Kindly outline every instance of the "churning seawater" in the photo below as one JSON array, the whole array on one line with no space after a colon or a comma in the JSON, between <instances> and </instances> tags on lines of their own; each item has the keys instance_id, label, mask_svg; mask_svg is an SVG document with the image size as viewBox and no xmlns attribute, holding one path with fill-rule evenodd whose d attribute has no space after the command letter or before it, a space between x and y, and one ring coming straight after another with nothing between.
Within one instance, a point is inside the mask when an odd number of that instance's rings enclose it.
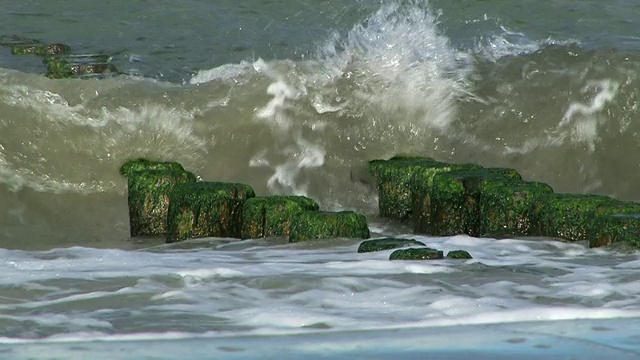
<instances>
[{"instance_id":1,"label":"churning seawater","mask_svg":"<svg viewBox=\"0 0 640 360\"><path fill-rule=\"evenodd\" d=\"M254 358L253 345L276 358L285 350L311 359L309 351L288 347L272 353L259 335L282 335L333 354L359 353L329 336L336 333L358 345L366 358L388 358L406 348L398 339L433 338L441 331L469 340L485 333L485 344L496 344L490 358L500 358L504 346L522 355L545 350L549 359L562 345L567 353L584 346L582 357L640 358L639 341L631 332L640 315L640 255L619 249L587 249L584 243L569 244L547 239L480 239L468 237L414 237L442 250L464 248L474 255L473 261L389 262L388 253L356 254L357 242L336 240L290 245L280 239L253 240L207 239L168 246L159 239L129 239L125 180L117 172L124 160L140 157L177 161L204 179L249 183L259 194L302 194L316 199L324 209L353 209L368 215L374 236L412 237L403 226L378 219L376 192L360 175L366 161L401 154L427 155L439 160L516 168L525 179L548 182L557 192L598 193L638 201L640 126L638 109L640 77L640 7L633 1L456 1L204 1L0 1L0 35L17 35L69 44L76 53L109 53L124 75L100 80L52 80L44 77L40 58L12 56L8 48L0 48L0 247L0 358L82 358L103 348L96 341L124 342L112 358L187 357L193 341L204 338L222 352L215 357ZM364 334L387 339L389 346L357 342ZM461 353L439 356L434 346L419 349L438 358L464 358ZM177 341L174 355L156 346L165 341ZM488 331L487 324L503 324L501 329ZM587 331L567 330L568 323Z\"/></svg>"}]
</instances>

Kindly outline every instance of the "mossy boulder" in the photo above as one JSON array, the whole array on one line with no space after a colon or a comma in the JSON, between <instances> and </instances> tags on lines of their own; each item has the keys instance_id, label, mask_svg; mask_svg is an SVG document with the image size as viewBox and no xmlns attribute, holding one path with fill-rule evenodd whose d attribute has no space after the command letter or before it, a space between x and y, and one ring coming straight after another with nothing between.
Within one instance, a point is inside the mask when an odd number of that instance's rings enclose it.
<instances>
[{"instance_id":1,"label":"mossy boulder","mask_svg":"<svg viewBox=\"0 0 640 360\"><path fill-rule=\"evenodd\" d=\"M594 221L600 209L604 209L608 206L613 206L619 202L612 198L604 196L580 194L553 194L544 201L540 211L539 218L540 233L545 236L561 238L570 241L580 241L587 240L589 229L592 228Z\"/></svg>"},{"instance_id":2,"label":"mossy boulder","mask_svg":"<svg viewBox=\"0 0 640 360\"><path fill-rule=\"evenodd\" d=\"M138 159L130 160L126 162L120 167L119 172L122 176L129 177L138 172L143 171L154 170L177 171L185 171L184 167L180 164L176 162L168 162L154 161L143 158Z\"/></svg>"},{"instance_id":3,"label":"mossy boulder","mask_svg":"<svg viewBox=\"0 0 640 360\"><path fill-rule=\"evenodd\" d=\"M313 211L306 211L301 213L292 220L289 237L289 242L296 242L314 239L335 238L360 238L364 239L369 238L370 235L366 219L363 215L350 211L335 212Z\"/></svg>"},{"instance_id":4,"label":"mossy boulder","mask_svg":"<svg viewBox=\"0 0 640 360\"><path fill-rule=\"evenodd\" d=\"M98 54L88 54L86 55L47 56L43 61L47 67L46 76L53 79L72 78L99 78L106 77L118 74L118 69L110 62L112 58L108 55Z\"/></svg>"},{"instance_id":5,"label":"mossy boulder","mask_svg":"<svg viewBox=\"0 0 640 360\"><path fill-rule=\"evenodd\" d=\"M465 168L457 170L438 173L426 181L429 185L425 186L414 195L421 200L416 202L416 208L414 212L414 232L440 236L446 236L460 234L467 234L473 236L481 236L481 224L479 212L480 208L479 204L480 190L485 182L498 179L505 182L516 181L521 181L521 176L516 170L507 168Z\"/></svg>"},{"instance_id":6,"label":"mossy boulder","mask_svg":"<svg viewBox=\"0 0 640 360\"><path fill-rule=\"evenodd\" d=\"M169 206L169 195L176 184L196 181L196 176L189 172L182 170L148 170L146 171L138 171L128 176L128 198L130 225L130 233L132 237L143 235L156 235L165 234L167 230L167 213Z\"/></svg>"},{"instance_id":7,"label":"mossy boulder","mask_svg":"<svg viewBox=\"0 0 640 360\"><path fill-rule=\"evenodd\" d=\"M15 55L24 55L31 54L39 56L55 55L60 54L64 54L68 53L72 50L68 45L62 44L19 44L13 46L11 52Z\"/></svg>"},{"instance_id":8,"label":"mossy boulder","mask_svg":"<svg viewBox=\"0 0 640 360\"><path fill-rule=\"evenodd\" d=\"M360 253L372 252L381 251L400 248L414 246L419 246L424 248L425 244L419 241L412 239L388 238L383 238L379 239L375 239L364 241L359 245L357 252Z\"/></svg>"},{"instance_id":9,"label":"mossy boulder","mask_svg":"<svg viewBox=\"0 0 640 360\"><path fill-rule=\"evenodd\" d=\"M273 236L289 236L291 223L292 219L304 211L315 211L319 210L319 205L312 199L302 196L270 196L268 197L254 197L249 199L244 203L242 211L242 220L241 239L268 237Z\"/></svg>"},{"instance_id":10,"label":"mossy boulder","mask_svg":"<svg viewBox=\"0 0 640 360\"><path fill-rule=\"evenodd\" d=\"M179 184L174 187L170 195L170 203L167 218L167 242L176 242L192 238L211 237L229 237L240 238L240 231L242 206L247 199L256 196L253 190L249 185L242 184L215 182L193 182Z\"/></svg>"},{"instance_id":11,"label":"mossy boulder","mask_svg":"<svg viewBox=\"0 0 640 360\"><path fill-rule=\"evenodd\" d=\"M459 165L440 162L427 157L403 157L399 156L386 160L373 160L369 162L369 170L376 183L378 191L380 216L402 220L411 219L415 200L414 192L421 193L430 187L430 181L436 173L445 172L464 167L480 167L476 165Z\"/></svg>"},{"instance_id":12,"label":"mossy boulder","mask_svg":"<svg viewBox=\"0 0 640 360\"><path fill-rule=\"evenodd\" d=\"M472 259L472 257L470 253L464 250L452 250L447 253L446 257L450 259Z\"/></svg>"},{"instance_id":13,"label":"mossy boulder","mask_svg":"<svg viewBox=\"0 0 640 360\"><path fill-rule=\"evenodd\" d=\"M606 246L615 243L623 243L635 248L640 248L640 204L633 202L620 202L616 203L606 204L597 208L594 221L588 231L589 247L595 247Z\"/></svg>"},{"instance_id":14,"label":"mossy boulder","mask_svg":"<svg viewBox=\"0 0 640 360\"><path fill-rule=\"evenodd\" d=\"M395 251L390 254L389 260L426 260L443 259L443 252L435 249L425 247L423 248L419 248L401 249Z\"/></svg>"}]
</instances>

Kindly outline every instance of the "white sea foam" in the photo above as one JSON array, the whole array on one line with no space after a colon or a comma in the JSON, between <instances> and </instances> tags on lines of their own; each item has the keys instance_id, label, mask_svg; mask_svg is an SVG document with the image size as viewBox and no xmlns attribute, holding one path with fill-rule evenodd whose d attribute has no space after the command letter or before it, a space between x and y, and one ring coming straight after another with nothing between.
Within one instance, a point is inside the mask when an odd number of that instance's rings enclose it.
<instances>
[{"instance_id":1,"label":"white sea foam","mask_svg":"<svg viewBox=\"0 0 640 360\"><path fill-rule=\"evenodd\" d=\"M640 289L634 275L639 255L585 250L580 257L567 256L567 251L583 245L541 241L479 239L465 236L435 238L412 236L432 247L446 250L465 248L475 257L471 260L388 261L389 251L358 254L355 243L309 251L295 244L273 246L239 242L228 248L172 251L170 246L150 252L81 248L57 249L44 252L0 251L0 270L6 275L0 283L0 295L6 300L0 308L0 317L12 324L12 334L0 333L5 343L30 338L33 320L38 322L41 335L55 338L63 332L79 333L97 330L110 334L146 332L150 323L155 333L173 333L177 328L200 333L214 327L219 331L211 336L242 334L269 334L413 327L577 319L599 319L640 316ZM618 263L610 261L613 256L620 259Z\"/></svg>"}]
</instances>

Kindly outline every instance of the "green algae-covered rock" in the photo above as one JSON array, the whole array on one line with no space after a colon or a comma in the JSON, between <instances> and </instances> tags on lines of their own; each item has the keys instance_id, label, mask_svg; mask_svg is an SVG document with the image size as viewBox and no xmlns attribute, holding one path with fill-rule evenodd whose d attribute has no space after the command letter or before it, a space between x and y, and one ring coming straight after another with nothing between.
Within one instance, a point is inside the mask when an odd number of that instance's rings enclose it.
<instances>
[{"instance_id":1,"label":"green algae-covered rock","mask_svg":"<svg viewBox=\"0 0 640 360\"><path fill-rule=\"evenodd\" d=\"M536 182L515 182L510 179L505 180L494 179L481 183L479 201L481 228L480 234L488 236L539 236L538 216L541 208L547 197L553 193L553 189L547 184Z\"/></svg>"},{"instance_id":2,"label":"green algae-covered rock","mask_svg":"<svg viewBox=\"0 0 640 360\"><path fill-rule=\"evenodd\" d=\"M387 238L383 238L379 239L375 239L364 241L359 245L357 252L360 253L381 251L412 246L419 246L423 247L426 245L424 243L411 239Z\"/></svg>"},{"instance_id":3,"label":"green algae-covered rock","mask_svg":"<svg viewBox=\"0 0 640 360\"><path fill-rule=\"evenodd\" d=\"M412 183L415 172L423 170L425 168L429 169L434 168L443 168L447 165L429 158L421 157L394 157L388 160L373 160L369 162L369 166L370 172L376 183L378 191L379 203L379 212L381 217L389 217L402 220L407 219L411 216L412 206Z\"/></svg>"},{"instance_id":4,"label":"green algae-covered rock","mask_svg":"<svg viewBox=\"0 0 640 360\"><path fill-rule=\"evenodd\" d=\"M102 54L89 54L85 55L48 56L43 61L47 67L46 76L53 79L70 78L98 78L111 76L117 74L118 70L111 62L111 56Z\"/></svg>"},{"instance_id":5,"label":"green algae-covered rock","mask_svg":"<svg viewBox=\"0 0 640 360\"><path fill-rule=\"evenodd\" d=\"M476 165L460 165L444 163L425 157L394 157L388 160L374 160L369 162L369 170L376 182L378 191L380 216L404 220L409 219L412 215L415 200L414 193L418 191L419 195L430 188L432 178L436 173L449 171L463 167L480 167Z\"/></svg>"},{"instance_id":6,"label":"green algae-covered rock","mask_svg":"<svg viewBox=\"0 0 640 360\"><path fill-rule=\"evenodd\" d=\"M633 202L619 202L617 203L605 204L597 208L595 219L588 231L589 247L595 247L606 246L615 243L623 243L635 248L640 248L640 204Z\"/></svg>"},{"instance_id":7,"label":"green algae-covered rock","mask_svg":"<svg viewBox=\"0 0 640 360\"><path fill-rule=\"evenodd\" d=\"M312 239L335 238L369 238L370 235L366 219L363 215L355 213L351 211L333 212L313 211L306 211L301 213L292 220L289 238L289 242L298 242Z\"/></svg>"},{"instance_id":8,"label":"green algae-covered rock","mask_svg":"<svg viewBox=\"0 0 640 360\"><path fill-rule=\"evenodd\" d=\"M520 181L521 177L516 170L505 168L469 168L434 174L430 187L425 187L425 191L416 191L415 196L422 198L416 204L414 223L414 232L441 236L461 234L468 234L472 236L480 236L479 199L480 189L483 183L497 179L505 181Z\"/></svg>"},{"instance_id":9,"label":"green algae-covered rock","mask_svg":"<svg viewBox=\"0 0 640 360\"><path fill-rule=\"evenodd\" d=\"M194 182L178 184L174 188L170 195L170 203L167 218L167 242L174 242L192 238L209 237L240 237L241 213L243 204L247 199L256 196L253 190L249 185L242 184L215 182Z\"/></svg>"},{"instance_id":10,"label":"green algae-covered rock","mask_svg":"<svg viewBox=\"0 0 640 360\"><path fill-rule=\"evenodd\" d=\"M68 45L62 44L18 44L13 46L11 52L15 55L24 55L31 54L39 56L43 56L61 54L69 53L71 49Z\"/></svg>"},{"instance_id":11,"label":"green algae-covered rock","mask_svg":"<svg viewBox=\"0 0 640 360\"><path fill-rule=\"evenodd\" d=\"M450 259L472 259L472 256L467 251L463 250L452 250L447 253L446 257Z\"/></svg>"},{"instance_id":12,"label":"green algae-covered rock","mask_svg":"<svg viewBox=\"0 0 640 360\"><path fill-rule=\"evenodd\" d=\"M154 235L165 234L167 230L167 226L166 222L169 205L169 195L176 184L196 181L196 176L189 172L182 170L148 170L137 172L128 176L128 201L129 207L130 229L131 236L146 235Z\"/></svg>"},{"instance_id":13,"label":"green algae-covered rock","mask_svg":"<svg viewBox=\"0 0 640 360\"><path fill-rule=\"evenodd\" d=\"M142 158L131 160L126 162L120 167L119 172L122 176L129 177L137 172L151 170L183 171L185 171L182 165L176 162L167 162L153 161Z\"/></svg>"},{"instance_id":14,"label":"green algae-covered rock","mask_svg":"<svg viewBox=\"0 0 640 360\"><path fill-rule=\"evenodd\" d=\"M539 219L540 233L545 236L556 237L571 241L578 241L587 240L588 232L593 225L594 220L598 214L598 210L609 205L616 205L618 201L610 197L595 195L571 194L553 194L544 201L539 214Z\"/></svg>"},{"instance_id":15,"label":"green algae-covered rock","mask_svg":"<svg viewBox=\"0 0 640 360\"><path fill-rule=\"evenodd\" d=\"M414 248L397 250L391 253L389 260L422 260L443 259L443 252L438 250L424 247L426 248Z\"/></svg>"},{"instance_id":16,"label":"green algae-covered rock","mask_svg":"<svg viewBox=\"0 0 640 360\"><path fill-rule=\"evenodd\" d=\"M25 45L36 45L43 44L38 40L24 37L19 35L14 34L12 35L0 35L0 46L8 47L13 48L14 46Z\"/></svg>"},{"instance_id":17,"label":"green algae-covered rock","mask_svg":"<svg viewBox=\"0 0 640 360\"><path fill-rule=\"evenodd\" d=\"M313 200L309 198L301 196L271 196L267 197L254 197L249 199L244 203L242 211L242 220L241 239L269 237L272 236L289 236L291 223L292 219L300 213L304 211L315 211L319 210L319 205Z\"/></svg>"}]
</instances>

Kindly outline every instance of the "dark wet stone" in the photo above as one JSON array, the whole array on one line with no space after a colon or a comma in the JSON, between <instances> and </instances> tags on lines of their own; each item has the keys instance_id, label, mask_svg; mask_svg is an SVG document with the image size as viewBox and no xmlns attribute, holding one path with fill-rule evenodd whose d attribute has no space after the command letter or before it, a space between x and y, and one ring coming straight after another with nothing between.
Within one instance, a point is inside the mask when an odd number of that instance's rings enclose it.
<instances>
[{"instance_id":1,"label":"dark wet stone","mask_svg":"<svg viewBox=\"0 0 640 360\"><path fill-rule=\"evenodd\" d=\"M411 239L387 238L378 239L368 240L361 243L358 248L358 253L373 252L393 249L406 247L413 246L419 246L423 247L426 245L424 243Z\"/></svg>"},{"instance_id":2,"label":"dark wet stone","mask_svg":"<svg viewBox=\"0 0 640 360\"><path fill-rule=\"evenodd\" d=\"M413 248L409 249L403 249L394 251L390 256L388 260L426 260L443 259L443 252L435 249L427 248Z\"/></svg>"}]
</instances>

